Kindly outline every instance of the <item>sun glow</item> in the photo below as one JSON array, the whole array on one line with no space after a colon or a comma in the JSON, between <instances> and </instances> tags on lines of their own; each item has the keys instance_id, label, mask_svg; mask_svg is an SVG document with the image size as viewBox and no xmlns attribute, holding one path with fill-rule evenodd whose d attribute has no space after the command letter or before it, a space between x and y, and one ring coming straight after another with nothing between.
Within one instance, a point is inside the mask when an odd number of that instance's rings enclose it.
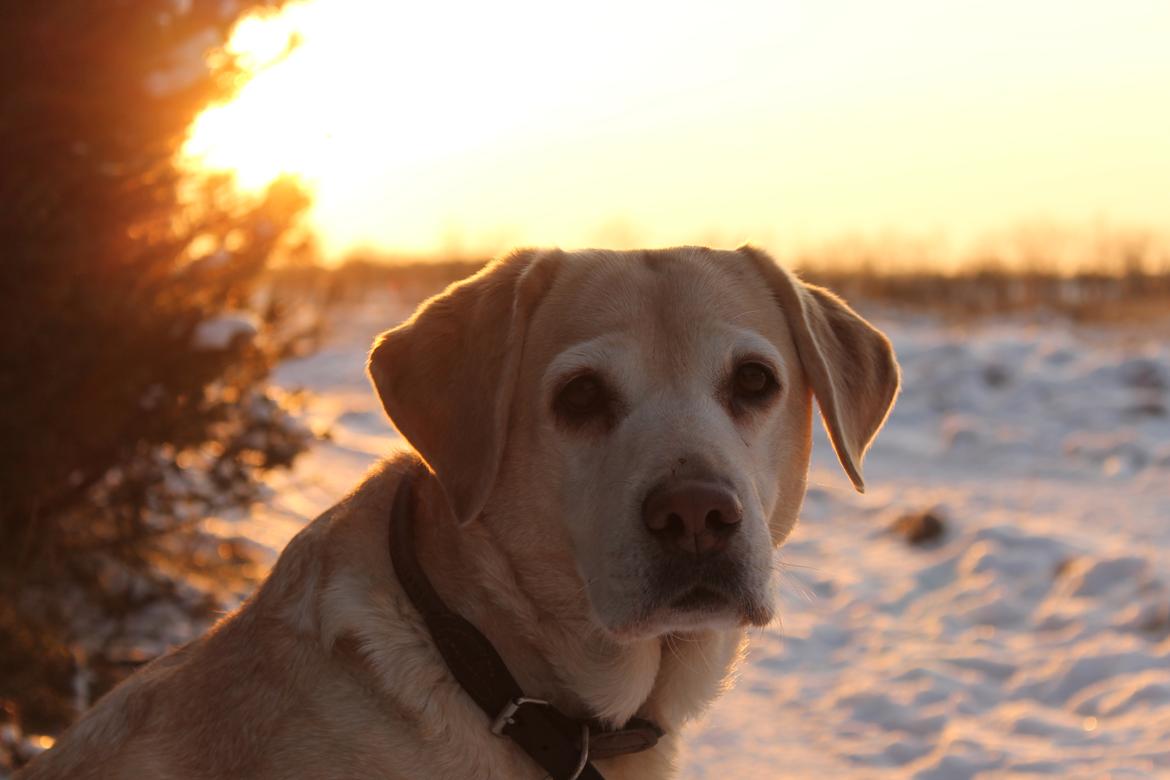
<instances>
[{"instance_id":1,"label":"sun glow","mask_svg":"<svg viewBox=\"0 0 1170 780\"><path fill-rule=\"evenodd\" d=\"M248 16L236 26L225 50L240 60L245 80L230 102L210 107L196 119L184 149L185 156L208 169L232 172L243 190L259 190L282 175L293 175L313 187L325 173L346 167L345 153L367 155L370 149L340 142L354 129L354 106L341 83L334 89L324 88L326 83L342 80L347 63L317 43L339 19L327 11L324 4L293 4L280 13ZM310 45L305 46L305 31L311 29Z\"/></svg>"},{"instance_id":2,"label":"sun glow","mask_svg":"<svg viewBox=\"0 0 1170 780\"><path fill-rule=\"evenodd\" d=\"M257 190L283 173L299 177L314 195L310 220L331 257L362 245L397 255L484 254L518 244L602 245L727 244L750 238L778 248L854 234L962 238L1026 223L1170 225L1170 46L1170 6L1161 0L1071 4L1050 0L939 4L933 0L793 2L664 3L600 1L584 5L503 0L496 3L389 3L376 0L305 0L239 23L227 48L246 62L249 77L229 103L208 108L193 125L184 154L203 168L233 172L244 189Z\"/></svg>"},{"instance_id":3,"label":"sun glow","mask_svg":"<svg viewBox=\"0 0 1170 780\"><path fill-rule=\"evenodd\" d=\"M564 60L560 42L531 38L540 29L577 33L601 20L574 19L577 13L566 8L551 11L544 3L512 4L508 11L530 22L522 28L500 23L499 8L486 4L393 4L368 0L292 3L279 13L246 17L235 29L225 49L244 65L247 78L230 102L208 108L196 119L183 154L206 169L232 172L244 190L258 190L283 174L297 177L321 196L335 192L370 193L370 189L408 187L428 198L435 193L424 181L435 176L435 167L487 149L518 133L539 131L566 94L610 89L620 77L621 58Z\"/></svg>"}]
</instances>

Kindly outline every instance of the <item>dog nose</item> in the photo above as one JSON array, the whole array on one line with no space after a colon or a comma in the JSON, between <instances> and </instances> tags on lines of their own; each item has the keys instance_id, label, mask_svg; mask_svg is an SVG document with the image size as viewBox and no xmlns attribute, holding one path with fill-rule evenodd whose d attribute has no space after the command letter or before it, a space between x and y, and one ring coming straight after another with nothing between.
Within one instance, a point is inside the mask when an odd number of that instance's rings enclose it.
<instances>
[{"instance_id":1,"label":"dog nose","mask_svg":"<svg viewBox=\"0 0 1170 780\"><path fill-rule=\"evenodd\" d=\"M645 527L671 551L687 553L698 556L721 550L739 526L742 516L742 507L736 496L727 488L714 482L691 480L664 482L650 491L643 505L642 516Z\"/></svg>"}]
</instances>

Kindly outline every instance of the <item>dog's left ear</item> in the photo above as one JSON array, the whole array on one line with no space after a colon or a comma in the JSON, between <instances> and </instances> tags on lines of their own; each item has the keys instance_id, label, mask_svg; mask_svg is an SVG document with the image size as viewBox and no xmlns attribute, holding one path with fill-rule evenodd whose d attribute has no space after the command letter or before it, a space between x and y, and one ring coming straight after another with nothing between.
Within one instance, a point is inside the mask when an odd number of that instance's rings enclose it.
<instances>
[{"instance_id":1,"label":"dog's left ear","mask_svg":"<svg viewBox=\"0 0 1170 780\"><path fill-rule=\"evenodd\" d=\"M425 302L409 321L377 337L369 358L368 370L387 414L397 429L419 453L437 477L457 522L466 523L479 515L493 487L503 453L508 421L527 325L536 306L550 285L561 251L518 250Z\"/></svg>"},{"instance_id":2,"label":"dog's left ear","mask_svg":"<svg viewBox=\"0 0 1170 780\"><path fill-rule=\"evenodd\" d=\"M780 266L762 250L746 245L736 251L748 257L768 282L773 295L783 312L795 342L801 363L821 410L823 420L841 464L858 492L865 492L861 468L864 454L889 414L900 385L899 369L889 340L838 297L826 289L806 284Z\"/></svg>"}]
</instances>

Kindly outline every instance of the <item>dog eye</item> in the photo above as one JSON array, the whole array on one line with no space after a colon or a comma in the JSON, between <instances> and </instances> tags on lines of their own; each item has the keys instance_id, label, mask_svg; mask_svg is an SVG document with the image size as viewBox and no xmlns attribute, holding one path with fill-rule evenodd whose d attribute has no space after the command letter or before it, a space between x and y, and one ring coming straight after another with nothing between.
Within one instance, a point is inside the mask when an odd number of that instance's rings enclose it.
<instances>
[{"instance_id":1,"label":"dog eye","mask_svg":"<svg viewBox=\"0 0 1170 780\"><path fill-rule=\"evenodd\" d=\"M770 369L761 363L750 361L741 364L736 368L733 379L733 392L736 399L742 402L748 402L762 400L772 395L779 387L778 383Z\"/></svg>"},{"instance_id":2,"label":"dog eye","mask_svg":"<svg viewBox=\"0 0 1170 780\"><path fill-rule=\"evenodd\" d=\"M609 395L603 381L596 375L587 373L570 380L558 393L554 402L554 408L558 415L570 421L581 422L606 412L609 402Z\"/></svg>"}]
</instances>

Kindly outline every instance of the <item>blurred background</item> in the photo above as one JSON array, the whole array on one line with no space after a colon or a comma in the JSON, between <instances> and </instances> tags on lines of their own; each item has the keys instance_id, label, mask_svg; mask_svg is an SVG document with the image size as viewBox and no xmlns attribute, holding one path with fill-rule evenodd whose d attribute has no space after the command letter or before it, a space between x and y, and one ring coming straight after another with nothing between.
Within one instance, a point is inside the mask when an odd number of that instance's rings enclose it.
<instances>
[{"instance_id":1,"label":"blurred background","mask_svg":"<svg viewBox=\"0 0 1170 780\"><path fill-rule=\"evenodd\" d=\"M1160 0L638 3L391 3L372 0L58 0L50 4L4 0L0 41L0 344L0 443L0 778L36 754L99 696L143 663L195 636L249 594L293 533L347 492L374 461L401 443L385 421L362 372L367 345L427 296L514 246L610 247L759 244L810 280L833 287L892 336L905 372L905 392L867 462L867 495L850 493L820 432L801 527L781 553L783 621L756 636L739 685L689 736L682 777L1170 777L1170 73L1170 5Z\"/></svg>"}]
</instances>

